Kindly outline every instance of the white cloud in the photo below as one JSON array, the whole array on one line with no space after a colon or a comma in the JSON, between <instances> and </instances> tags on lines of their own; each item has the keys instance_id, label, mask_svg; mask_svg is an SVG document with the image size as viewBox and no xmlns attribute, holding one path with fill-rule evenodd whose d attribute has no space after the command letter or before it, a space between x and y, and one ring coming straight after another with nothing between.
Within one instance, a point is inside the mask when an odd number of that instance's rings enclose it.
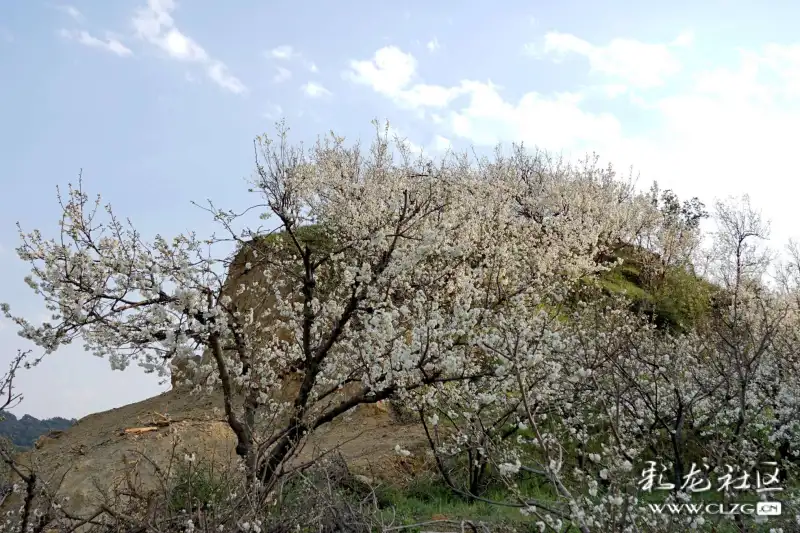
<instances>
[{"instance_id":1,"label":"white cloud","mask_svg":"<svg viewBox=\"0 0 800 533\"><path fill-rule=\"evenodd\" d=\"M179 30L172 28L164 34L162 46L168 53L172 57L178 60L204 62L208 60L209 58L205 50L197 43L180 32Z\"/></svg>"},{"instance_id":2,"label":"white cloud","mask_svg":"<svg viewBox=\"0 0 800 533\"><path fill-rule=\"evenodd\" d=\"M292 72L288 69L280 66L276 67L277 72L273 77L273 83L282 83L289 80L292 76Z\"/></svg>"},{"instance_id":3,"label":"white cloud","mask_svg":"<svg viewBox=\"0 0 800 533\"><path fill-rule=\"evenodd\" d=\"M217 85L235 94L241 94L247 91L247 89L238 78L230 74L225 64L219 61L213 61L207 68L207 74Z\"/></svg>"},{"instance_id":4,"label":"white cloud","mask_svg":"<svg viewBox=\"0 0 800 533\"><path fill-rule=\"evenodd\" d=\"M426 44L426 48L431 52L433 52L440 48L440 43L439 43L437 38L435 36L432 40L427 43Z\"/></svg>"},{"instance_id":5,"label":"white cloud","mask_svg":"<svg viewBox=\"0 0 800 533\"><path fill-rule=\"evenodd\" d=\"M355 83L367 85L377 92L392 99L396 104L411 108L434 107L442 107L447 105L456 97L466 91L463 87L446 87L420 83L411 85L412 80L416 77L417 61L411 53L406 53L394 46L389 46L378 49L371 60L350 60L350 69L343 73L344 78Z\"/></svg>"},{"instance_id":6,"label":"white cloud","mask_svg":"<svg viewBox=\"0 0 800 533\"><path fill-rule=\"evenodd\" d=\"M107 35L105 39L101 39L93 36L86 31L73 31L62 29L57 33L62 37L90 47L102 49L121 57L133 56L133 52L118 40L111 36Z\"/></svg>"},{"instance_id":7,"label":"white cloud","mask_svg":"<svg viewBox=\"0 0 800 533\"><path fill-rule=\"evenodd\" d=\"M750 63L750 70L754 69L751 64L757 62L762 69L767 69L782 82L780 95L796 98L800 95L800 44L785 45L769 44L764 47L762 54L757 56L745 54L744 60Z\"/></svg>"},{"instance_id":8,"label":"white cloud","mask_svg":"<svg viewBox=\"0 0 800 533\"><path fill-rule=\"evenodd\" d=\"M800 57L794 55L797 46L768 45L759 52L742 52L737 69L719 68L698 74L691 90L672 94L652 102L652 109L664 123L664 135L669 139L668 151L679 155L686 166L692 167L689 172L699 177L724 176L724 187L742 190L752 189L756 179L759 185L753 192L754 198L768 189L784 191L771 201L785 202L787 208L798 189L793 180L784 180L794 167L794 132L800 119L800 87L797 76ZM720 186L723 182L699 179L695 187Z\"/></svg>"},{"instance_id":9,"label":"white cloud","mask_svg":"<svg viewBox=\"0 0 800 533\"><path fill-rule=\"evenodd\" d=\"M687 31L680 34L672 41L672 45L678 47L686 47L691 46L694 42L694 36L693 32Z\"/></svg>"},{"instance_id":10,"label":"white cloud","mask_svg":"<svg viewBox=\"0 0 800 533\"><path fill-rule=\"evenodd\" d=\"M413 56L393 46L378 49L372 60L352 61L344 77L356 83L366 85L403 107L426 107L446 110L445 114L433 112L430 116L433 123L455 135L481 145L491 145L506 139L524 139L541 145L548 144L556 146L572 145L577 142L602 140L618 136L621 129L619 121L608 113L595 114L582 112L579 107L582 97L577 94L566 93L548 97L534 92L526 93L516 104L505 101L498 86L489 81L464 80L452 87L412 82L417 76L417 61ZM456 96L466 96L465 103L457 107L452 106Z\"/></svg>"},{"instance_id":11,"label":"white cloud","mask_svg":"<svg viewBox=\"0 0 800 533\"><path fill-rule=\"evenodd\" d=\"M269 51L269 56L275 59L282 60L288 60L299 55L294 50L292 46L288 45L281 45Z\"/></svg>"},{"instance_id":12,"label":"white cloud","mask_svg":"<svg viewBox=\"0 0 800 533\"><path fill-rule=\"evenodd\" d=\"M283 110L281 106L276 104L268 104L267 109L263 114L264 118L271 119L276 119L280 118L283 114Z\"/></svg>"},{"instance_id":13,"label":"white cloud","mask_svg":"<svg viewBox=\"0 0 800 533\"><path fill-rule=\"evenodd\" d=\"M290 45L280 45L266 52L265 55L268 58L279 61L289 61L300 60L303 66L312 73L318 73L318 67L313 61L303 58L303 54L296 50ZM281 66L277 68L281 71ZM284 81L289 78L285 78Z\"/></svg>"},{"instance_id":14,"label":"white cloud","mask_svg":"<svg viewBox=\"0 0 800 533\"><path fill-rule=\"evenodd\" d=\"M69 16L77 22L82 22L86 19L81 12L75 7L71 5L57 5L56 8Z\"/></svg>"},{"instance_id":15,"label":"white cloud","mask_svg":"<svg viewBox=\"0 0 800 533\"><path fill-rule=\"evenodd\" d=\"M436 134L434 138L432 144L432 150L439 152L445 152L452 148L452 142L447 138L441 135Z\"/></svg>"},{"instance_id":16,"label":"white cloud","mask_svg":"<svg viewBox=\"0 0 800 533\"><path fill-rule=\"evenodd\" d=\"M623 84L610 84L603 87L606 94L609 98L614 98L621 95L628 93L628 87Z\"/></svg>"},{"instance_id":17,"label":"white cloud","mask_svg":"<svg viewBox=\"0 0 800 533\"><path fill-rule=\"evenodd\" d=\"M589 113L580 108L581 96L573 93L565 93L548 96L533 92L526 93L515 103L505 101L498 87L490 83L471 82L461 82L469 91L468 103L462 108L451 111L448 120L450 130L456 135L470 140L478 145L490 145L509 140L523 140L528 143L558 150L565 147L594 146L605 143L608 139L619 138L622 124L610 113Z\"/></svg>"},{"instance_id":18,"label":"white cloud","mask_svg":"<svg viewBox=\"0 0 800 533\"><path fill-rule=\"evenodd\" d=\"M584 56L589 62L591 71L624 81L636 87L647 88L663 85L666 79L680 72L682 65L671 49L672 46L687 47L692 41L691 34L685 33L678 37L672 45L646 43L636 40L619 38L611 40L607 45L602 46L594 45L585 40L570 34L553 31L546 34L542 45L529 44L525 47L528 53L536 57L547 57L559 61L570 55Z\"/></svg>"},{"instance_id":19,"label":"white cloud","mask_svg":"<svg viewBox=\"0 0 800 533\"><path fill-rule=\"evenodd\" d=\"M320 84L315 82L309 82L302 86L301 85L301 89L304 94L311 98L319 98L329 96L332 94L330 91Z\"/></svg>"},{"instance_id":20,"label":"white cloud","mask_svg":"<svg viewBox=\"0 0 800 533\"><path fill-rule=\"evenodd\" d=\"M593 86L580 92L544 94L531 91L512 101L492 82L465 80L451 86L429 85L419 80L416 58L392 46L378 51L371 61L353 61L344 77L368 87L400 106L422 101L443 104L426 116L435 136L431 148L444 147L450 139L461 139L485 148L500 142L523 141L528 145L557 151L573 159L595 151L617 168L627 169L631 165L641 173L643 185L655 180L684 196L698 196L707 203L720 196L750 192L754 202L774 219L774 240L776 247L796 230L796 197L800 189L793 177L796 126L800 121L800 44L786 45L769 44L756 51L742 51L736 68L718 68L682 74L681 83L667 84L656 94L632 94L630 79ZM634 124L604 106L608 98L625 96L638 108ZM586 41L575 38L566 49L581 49L590 56L596 52ZM633 78L641 82L667 81L662 72ZM686 47L691 43L687 33L678 40ZM463 100L448 97L453 94L463 95ZM596 70L601 61L589 67ZM586 101L592 96L591 108ZM429 94L441 96L438 101Z\"/></svg>"},{"instance_id":21,"label":"white cloud","mask_svg":"<svg viewBox=\"0 0 800 533\"><path fill-rule=\"evenodd\" d=\"M387 46L376 51L373 59L360 61L354 60L350 62L350 70L345 72L345 77L357 83L368 85L378 92L387 95L396 94L410 83L415 74L417 63L415 58L410 54L405 53L395 46Z\"/></svg>"},{"instance_id":22,"label":"white cloud","mask_svg":"<svg viewBox=\"0 0 800 533\"><path fill-rule=\"evenodd\" d=\"M227 67L222 61L212 58L201 45L180 31L176 26L171 14L176 8L174 0L147 0L147 5L137 10L133 20L133 24L138 36L159 48L171 58L178 61L198 63L204 66L207 75L214 83L227 90L236 94L244 94L248 89L240 80L230 73Z\"/></svg>"}]
</instances>

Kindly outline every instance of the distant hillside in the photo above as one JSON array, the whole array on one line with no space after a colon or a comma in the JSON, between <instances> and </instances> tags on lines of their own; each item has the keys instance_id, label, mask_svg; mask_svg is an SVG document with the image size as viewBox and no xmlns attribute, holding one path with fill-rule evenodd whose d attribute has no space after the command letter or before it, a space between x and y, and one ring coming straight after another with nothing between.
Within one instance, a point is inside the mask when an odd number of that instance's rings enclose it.
<instances>
[{"instance_id":1,"label":"distant hillside","mask_svg":"<svg viewBox=\"0 0 800 533\"><path fill-rule=\"evenodd\" d=\"M58 417L48 419L40 420L27 414L19 418L9 412L0 413L0 437L6 437L16 446L22 448L30 448L40 436L52 430L63 430L68 428L73 425L76 421Z\"/></svg>"}]
</instances>

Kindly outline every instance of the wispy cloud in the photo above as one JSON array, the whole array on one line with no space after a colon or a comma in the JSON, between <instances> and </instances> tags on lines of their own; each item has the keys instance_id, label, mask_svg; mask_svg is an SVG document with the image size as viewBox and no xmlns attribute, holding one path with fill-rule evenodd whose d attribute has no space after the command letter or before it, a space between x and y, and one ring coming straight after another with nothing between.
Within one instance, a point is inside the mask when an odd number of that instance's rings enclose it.
<instances>
[{"instance_id":1,"label":"wispy cloud","mask_svg":"<svg viewBox=\"0 0 800 533\"><path fill-rule=\"evenodd\" d=\"M276 119L280 118L283 114L283 110L281 106L276 104L268 104L267 109L263 114L264 118L271 119Z\"/></svg>"},{"instance_id":2,"label":"wispy cloud","mask_svg":"<svg viewBox=\"0 0 800 533\"><path fill-rule=\"evenodd\" d=\"M279 61L287 61L300 60L304 67L312 73L318 73L318 67L314 62L304 58L302 53L294 49L294 47L290 45L280 45L264 53L267 58Z\"/></svg>"},{"instance_id":3,"label":"wispy cloud","mask_svg":"<svg viewBox=\"0 0 800 533\"><path fill-rule=\"evenodd\" d=\"M75 7L71 5L56 5L55 8L71 17L71 18L77 22L81 22L85 21L84 15Z\"/></svg>"},{"instance_id":4,"label":"wispy cloud","mask_svg":"<svg viewBox=\"0 0 800 533\"><path fill-rule=\"evenodd\" d=\"M680 34L671 44L677 47L682 47L691 46L694 42L694 32L687 31Z\"/></svg>"},{"instance_id":5,"label":"wispy cloud","mask_svg":"<svg viewBox=\"0 0 800 533\"><path fill-rule=\"evenodd\" d=\"M236 77L230 73L226 65L221 61L210 56L202 46L178 29L171 14L176 8L174 0L148 0L146 6L137 10L132 22L138 36L162 50L171 58L178 61L196 63L203 66L208 77L219 86L235 94L242 94L247 92L247 87Z\"/></svg>"},{"instance_id":6,"label":"wispy cloud","mask_svg":"<svg viewBox=\"0 0 800 533\"><path fill-rule=\"evenodd\" d=\"M602 77L599 83L581 82L572 91L544 92L532 91L510 98L501 87L487 81L463 80L443 86L421 83L416 57L392 46L379 49L370 60L352 61L344 77L379 92L397 105L424 104L433 132L443 137L432 140L433 148L444 149L450 140L486 147L502 142L518 141L574 156L596 151L607 161L626 169L630 164L649 179L670 183L678 194L694 194L706 200L752 188L753 175L760 179L758 191L786 190L782 181L786 168L793 168L793 126L800 121L800 44L771 44L740 50L739 65L684 65L676 55L694 42L689 32L661 44L647 44L620 37L600 46L567 34L551 35L548 59L561 59L562 54L588 59L570 67L582 66L586 78ZM640 134L625 117L596 104L598 100L625 98L638 112L635 124L652 122L659 128ZM779 200L762 197L773 205L773 221L786 229L775 240L784 240L793 223L793 195L783 195ZM436 98L455 93L463 97L449 100ZM722 182L707 176L725 176ZM641 90L658 86L657 91Z\"/></svg>"},{"instance_id":7,"label":"wispy cloud","mask_svg":"<svg viewBox=\"0 0 800 533\"><path fill-rule=\"evenodd\" d=\"M239 79L230 74L225 64L219 61L212 61L207 68L207 75L219 86L235 94L241 94L246 92L246 88Z\"/></svg>"},{"instance_id":8,"label":"wispy cloud","mask_svg":"<svg viewBox=\"0 0 800 533\"><path fill-rule=\"evenodd\" d=\"M307 96L311 98L320 98L332 95L330 91L320 84L315 82L309 82L302 86L301 87L301 91Z\"/></svg>"},{"instance_id":9,"label":"wispy cloud","mask_svg":"<svg viewBox=\"0 0 800 533\"><path fill-rule=\"evenodd\" d=\"M102 49L121 57L133 56L132 50L127 47L114 37L107 35L105 39L98 38L85 31L60 29L58 33L62 37L69 40L77 42L86 46Z\"/></svg>"},{"instance_id":10,"label":"wispy cloud","mask_svg":"<svg viewBox=\"0 0 800 533\"><path fill-rule=\"evenodd\" d=\"M560 61L571 55L584 56L588 61L592 72L624 81L635 87L648 88L663 85L666 79L680 72L682 65L672 48L689 46L693 41L690 33L682 33L670 44L640 42L633 39L617 38L604 45L596 45L571 34L554 31L546 33L542 44L529 43L524 49L532 56Z\"/></svg>"},{"instance_id":11,"label":"wispy cloud","mask_svg":"<svg viewBox=\"0 0 800 533\"><path fill-rule=\"evenodd\" d=\"M452 87L412 82L417 76L417 60L412 54L406 53L394 46L386 46L376 51L371 59L350 61L350 68L342 74L344 78L355 83L366 85L389 98L397 104L409 108L439 108L447 106L457 96L470 92L469 82L464 82L460 85Z\"/></svg>"},{"instance_id":12,"label":"wispy cloud","mask_svg":"<svg viewBox=\"0 0 800 533\"><path fill-rule=\"evenodd\" d=\"M447 138L441 135L436 134L431 144L432 149L436 152L445 152L448 150L452 149L452 142Z\"/></svg>"},{"instance_id":13,"label":"wispy cloud","mask_svg":"<svg viewBox=\"0 0 800 533\"><path fill-rule=\"evenodd\" d=\"M426 44L426 48L431 52L433 52L439 49L440 48L440 44L437 38L435 36L433 39Z\"/></svg>"},{"instance_id":14,"label":"wispy cloud","mask_svg":"<svg viewBox=\"0 0 800 533\"><path fill-rule=\"evenodd\" d=\"M292 49L294 48L290 45L281 45L269 51L268 54L272 58L280 60L288 60L300 55Z\"/></svg>"},{"instance_id":15,"label":"wispy cloud","mask_svg":"<svg viewBox=\"0 0 800 533\"><path fill-rule=\"evenodd\" d=\"M273 83L282 83L289 80L292 76L292 72L288 69L280 66L276 67L277 72L273 77Z\"/></svg>"}]
</instances>

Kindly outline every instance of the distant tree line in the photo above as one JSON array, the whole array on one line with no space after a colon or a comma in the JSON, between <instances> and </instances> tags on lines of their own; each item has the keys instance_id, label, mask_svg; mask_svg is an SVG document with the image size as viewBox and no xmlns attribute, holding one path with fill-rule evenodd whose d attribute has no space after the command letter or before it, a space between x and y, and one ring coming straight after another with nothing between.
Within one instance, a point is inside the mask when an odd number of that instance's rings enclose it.
<instances>
[{"instance_id":1,"label":"distant tree line","mask_svg":"<svg viewBox=\"0 0 800 533\"><path fill-rule=\"evenodd\" d=\"M8 438L14 445L20 448L28 448L32 446L40 436L52 430L63 430L68 428L76 422L75 418L71 420L60 417L57 417L41 420L27 414L19 418L8 412L4 412L0 421L0 436Z\"/></svg>"}]
</instances>

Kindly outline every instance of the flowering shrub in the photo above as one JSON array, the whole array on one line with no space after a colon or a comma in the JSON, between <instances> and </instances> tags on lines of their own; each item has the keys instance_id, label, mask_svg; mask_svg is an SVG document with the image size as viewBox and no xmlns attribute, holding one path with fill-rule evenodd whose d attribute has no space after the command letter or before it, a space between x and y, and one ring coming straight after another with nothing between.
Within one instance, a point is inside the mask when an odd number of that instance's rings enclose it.
<instances>
[{"instance_id":1,"label":"flowering shrub","mask_svg":"<svg viewBox=\"0 0 800 533\"><path fill-rule=\"evenodd\" d=\"M630 294L602 291L603 274L620 265L606 260L622 243L649 252L647 285L655 291L678 278L689 293L702 240L698 222L706 214L697 200L681 204L672 193L642 193L591 158L572 166L520 148L472 163L466 155L450 154L439 162L426 160L380 130L368 151L331 134L307 152L290 146L282 129L276 140L261 136L252 190L260 195L261 218L275 221L276 231L237 230L242 215L208 206L227 238L184 235L146 239L98 198L92 202L79 184L61 197L60 235L49 240L37 230L22 234L18 255L33 267L26 281L52 312L52 321L36 325L4 308L26 337L49 352L80 338L87 350L123 369L132 362L164 374L171 358L201 357L187 364L195 385L222 388L226 415L253 490L271 493L308 435L360 404L389 400L413 407L425 424L440 472L453 491L478 500L488 475L501 476L514 497L504 502L537 519L539 530L629 531L698 525L697 517L654 516L641 506L640 473L646 460L668 464L667 477L679 484L692 463L702 461L718 473L727 463L749 468L769 458L792 474L798 451L798 258L776 270L778 283L766 283L769 258L758 245L767 228L750 205L718 204L718 227L703 287L714 285L682 312L692 323L654 322L652 309L630 307ZM524 475L547 487L548 500L529 498L518 482ZM297 386L287 395L286 376L292 374ZM231 240L239 246L232 256L224 246Z\"/></svg>"}]
</instances>

